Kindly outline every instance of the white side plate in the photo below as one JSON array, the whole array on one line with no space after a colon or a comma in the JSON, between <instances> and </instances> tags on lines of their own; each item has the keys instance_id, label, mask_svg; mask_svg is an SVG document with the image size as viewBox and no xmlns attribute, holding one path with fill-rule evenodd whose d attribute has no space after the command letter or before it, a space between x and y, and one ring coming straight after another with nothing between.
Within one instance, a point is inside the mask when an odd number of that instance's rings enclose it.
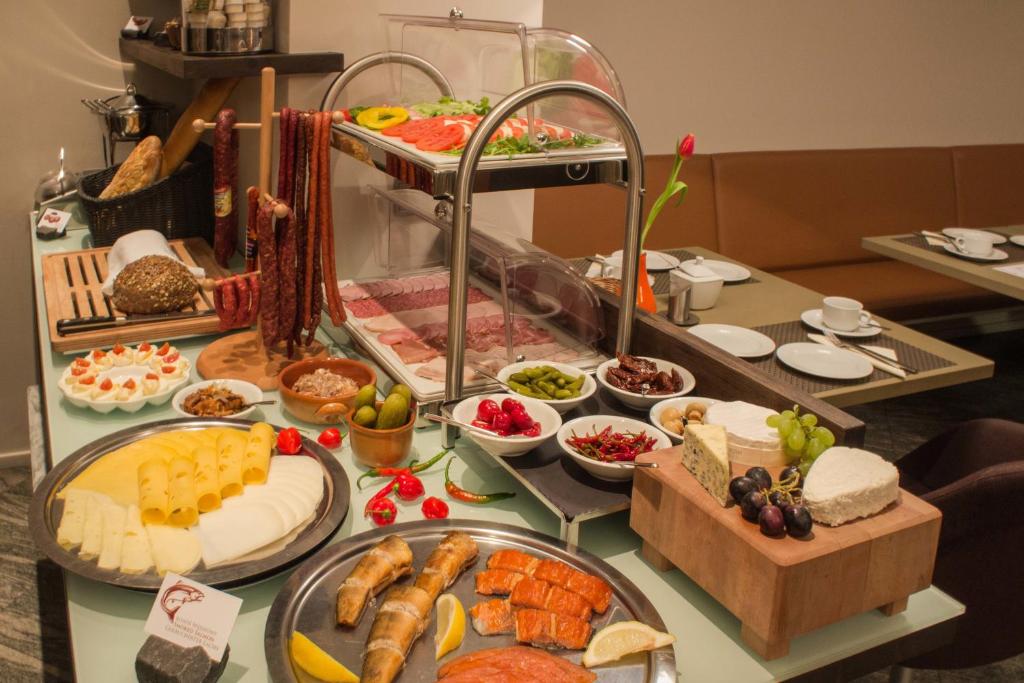
<instances>
[{"instance_id":1,"label":"white side plate","mask_svg":"<svg viewBox=\"0 0 1024 683\"><path fill-rule=\"evenodd\" d=\"M750 270L740 265L725 261L709 259L704 259L702 264L710 269L728 283L739 282L749 279L752 275ZM696 259L691 259L682 263L691 265L696 264Z\"/></svg>"},{"instance_id":2,"label":"white side plate","mask_svg":"<svg viewBox=\"0 0 1024 683\"><path fill-rule=\"evenodd\" d=\"M772 353L776 347L775 342L769 337L756 331L734 325L722 324L699 324L688 329L691 333L733 355L743 358L758 358Z\"/></svg>"},{"instance_id":3,"label":"white side plate","mask_svg":"<svg viewBox=\"0 0 1024 683\"><path fill-rule=\"evenodd\" d=\"M881 333L881 328L876 326L862 326L856 330L848 331L831 329L825 326L822 319L822 313L821 309L811 309L801 313L801 320L809 326L820 331L829 331L835 333L837 336L858 338L875 336Z\"/></svg>"},{"instance_id":4,"label":"white side plate","mask_svg":"<svg viewBox=\"0 0 1024 683\"><path fill-rule=\"evenodd\" d=\"M795 342L779 347L776 354L780 361L792 368L805 373L829 379L846 380L860 379L869 376L875 368L865 357L842 349L809 342Z\"/></svg>"}]
</instances>

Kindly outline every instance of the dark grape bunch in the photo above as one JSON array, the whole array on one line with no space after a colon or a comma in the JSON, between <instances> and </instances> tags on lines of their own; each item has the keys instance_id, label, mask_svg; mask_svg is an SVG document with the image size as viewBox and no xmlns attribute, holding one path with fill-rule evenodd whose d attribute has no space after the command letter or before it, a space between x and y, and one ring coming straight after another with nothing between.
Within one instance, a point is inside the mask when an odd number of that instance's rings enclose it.
<instances>
[{"instance_id":1,"label":"dark grape bunch","mask_svg":"<svg viewBox=\"0 0 1024 683\"><path fill-rule=\"evenodd\" d=\"M789 466L781 471L778 483L773 481L768 471L762 467L749 468L745 475L733 478L729 485L729 494L739 506L741 515L746 520L757 523L763 535L777 537L787 533L796 538L802 538L810 534L813 524L810 514L801 504L800 489L804 478L797 466Z\"/></svg>"}]
</instances>

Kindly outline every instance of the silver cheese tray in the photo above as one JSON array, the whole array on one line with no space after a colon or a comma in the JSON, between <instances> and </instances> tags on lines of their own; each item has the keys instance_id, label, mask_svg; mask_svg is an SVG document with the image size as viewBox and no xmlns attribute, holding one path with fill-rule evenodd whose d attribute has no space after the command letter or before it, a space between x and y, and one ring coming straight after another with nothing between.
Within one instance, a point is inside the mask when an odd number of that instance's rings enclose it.
<instances>
[{"instance_id":1,"label":"silver cheese tray","mask_svg":"<svg viewBox=\"0 0 1024 683\"><path fill-rule=\"evenodd\" d=\"M241 419L219 418L180 418L149 423L115 432L82 447L63 460L47 474L35 490L29 511L29 524L36 546L48 557L65 570L87 578L112 585L142 591L157 592L163 579L152 569L142 574L132 575L113 570L99 568L96 562L79 559L75 552L66 550L56 542L56 534L63 511L63 501L56 496L66 485L87 467L104 455L143 438L174 430L196 430L218 427L248 428L256 421ZM324 495L312 519L284 549L262 559L254 559L207 569L201 564L187 575L190 579L216 588L227 589L261 581L295 565L327 543L341 525L348 511L350 500L350 484L344 469L332 454L313 440L303 437L301 454L315 458L323 469ZM282 427L274 426L276 432Z\"/></svg>"},{"instance_id":2,"label":"silver cheese tray","mask_svg":"<svg viewBox=\"0 0 1024 683\"><path fill-rule=\"evenodd\" d=\"M363 651L376 609L371 603L354 630L336 625L336 594L339 586L366 552L386 535L397 534L409 544L414 554L414 572L398 583L411 583L433 549L449 531L458 530L470 534L479 546L477 563L465 571L447 591L454 594L466 609L489 597L476 595L474 574L485 568L487 558L499 549L517 549L539 557L563 561L577 569L603 578L613 589L613 600L604 615L595 614L591 621L594 633L610 623L635 619L663 632L666 628L655 607L635 584L600 558L580 549L570 550L566 544L554 538L520 527L477 520L426 520L373 529L334 544L307 561L290 576L275 599L267 619L264 642L269 673L274 683L299 683L309 678L294 668L289 655L289 638L297 629L355 673L360 670ZM455 657L483 649L516 645L513 635L480 636L472 627L468 617L462 646L436 662L434 654L435 617L412 647L403 670L395 680L399 683L431 683L436 681L438 668ZM593 669L600 683L669 683L676 680L675 652L671 646L646 653L642 653ZM583 651L551 650L555 654L579 665Z\"/></svg>"}]
</instances>

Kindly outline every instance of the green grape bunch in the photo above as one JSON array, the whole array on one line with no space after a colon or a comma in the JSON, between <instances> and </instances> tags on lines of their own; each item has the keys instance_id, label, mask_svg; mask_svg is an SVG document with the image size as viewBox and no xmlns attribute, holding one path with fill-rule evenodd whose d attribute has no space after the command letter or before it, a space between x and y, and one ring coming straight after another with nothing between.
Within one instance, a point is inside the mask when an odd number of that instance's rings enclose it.
<instances>
[{"instance_id":1,"label":"green grape bunch","mask_svg":"<svg viewBox=\"0 0 1024 683\"><path fill-rule=\"evenodd\" d=\"M800 406L794 405L792 410L786 410L779 414L766 417L766 424L770 427L777 429L781 439L784 452L791 462L799 461L800 474L805 476L816 458L823 452L835 444L835 438L832 432L824 426L818 426L818 417L810 413L800 414Z\"/></svg>"}]
</instances>

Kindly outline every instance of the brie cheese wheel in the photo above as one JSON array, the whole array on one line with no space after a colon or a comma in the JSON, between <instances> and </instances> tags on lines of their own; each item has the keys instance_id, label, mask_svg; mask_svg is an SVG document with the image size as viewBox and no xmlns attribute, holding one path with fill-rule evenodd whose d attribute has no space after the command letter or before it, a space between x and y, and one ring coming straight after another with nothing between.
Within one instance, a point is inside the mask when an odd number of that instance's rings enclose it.
<instances>
[{"instance_id":1,"label":"brie cheese wheel","mask_svg":"<svg viewBox=\"0 0 1024 683\"><path fill-rule=\"evenodd\" d=\"M712 425L691 423L686 425L683 434L683 451L682 460L684 465L719 504L726 507L729 497L728 490L731 472L728 454L727 435L725 428L719 425Z\"/></svg>"},{"instance_id":2,"label":"brie cheese wheel","mask_svg":"<svg viewBox=\"0 0 1024 683\"><path fill-rule=\"evenodd\" d=\"M733 462L748 466L779 467L788 465L788 459L783 451L780 438L776 429L768 426L765 421L767 417L778 414L775 410L741 401L715 403L708 406L703 420L704 424L724 426L728 434L729 459Z\"/></svg>"},{"instance_id":3,"label":"brie cheese wheel","mask_svg":"<svg viewBox=\"0 0 1024 683\"><path fill-rule=\"evenodd\" d=\"M852 520L872 515L879 512L899 498L899 475L896 467L876 454L861 449L837 446L825 451L817 458L806 476L803 489L803 502L815 522L831 526L837 526Z\"/></svg>"}]
</instances>

